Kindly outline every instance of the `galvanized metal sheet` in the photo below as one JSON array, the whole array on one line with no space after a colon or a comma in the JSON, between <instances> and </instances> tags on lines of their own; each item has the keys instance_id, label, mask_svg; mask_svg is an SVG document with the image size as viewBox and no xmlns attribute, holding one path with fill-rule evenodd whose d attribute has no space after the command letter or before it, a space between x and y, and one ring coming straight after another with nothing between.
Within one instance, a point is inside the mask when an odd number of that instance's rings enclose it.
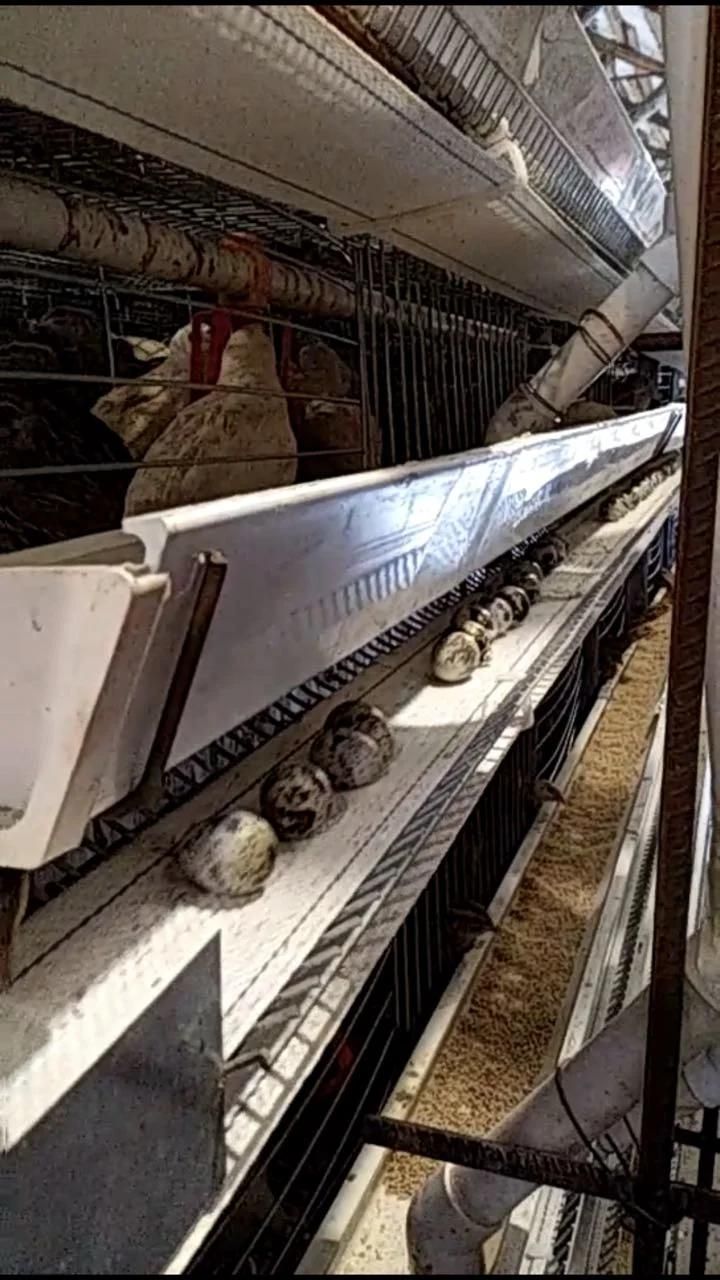
<instances>
[{"instance_id":1,"label":"galvanized metal sheet","mask_svg":"<svg viewBox=\"0 0 720 1280\"><path fill-rule=\"evenodd\" d=\"M2 1268L5 1274L157 1275L220 1188L224 1171L224 1156L219 938L217 934L99 1061L15 1147L3 1154Z\"/></svg>"}]
</instances>

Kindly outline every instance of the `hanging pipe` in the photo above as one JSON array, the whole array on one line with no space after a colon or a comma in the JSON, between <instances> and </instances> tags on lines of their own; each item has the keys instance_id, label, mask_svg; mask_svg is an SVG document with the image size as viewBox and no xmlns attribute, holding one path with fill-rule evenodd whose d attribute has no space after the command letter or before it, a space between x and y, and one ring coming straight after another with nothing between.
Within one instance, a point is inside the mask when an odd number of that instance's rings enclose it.
<instances>
[{"instance_id":1,"label":"hanging pipe","mask_svg":"<svg viewBox=\"0 0 720 1280\"><path fill-rule=\"evenodd\" d=\"M637 998L558 1070L547 1077L512 1113L487 1136L492 1140L580 1158L589 1156L578 1127L590 1142L611 1133L629 1117L635 1119L642 1092L648 993L647 985ZM407 1222L408 1251L413 1274L452 1275L478 1275L484 1273L482 1246L499 1228L515 1206L535 1189L533 1184L487 1172L447 1164L430 1175L411 1202ZM698 981L694 969L686 976L682 1051L684 1104L709 1105L720 1087L720 1006L708 993L708 983ZM695 957L700 937L696 934L689 944L689 954Z\"/></svg>"},{"instance_id":2,"label":"hanging pipe","mask_svg":"<svg viewBox=\"0 0 720 1280\"><path fill-rule=\"evenodd\" d=\"M488 445L508 440L519 435L553 429L558 418L646 327L676 294L676 248L674 234L666 236L644 254L637 266L613 291L600 308L586 311L573 335L539 372L515 391L503 404L491 420L486 439Z\"/></svg>"},{"instance_id":3,"label":"hanging pipe","mask_svg":"<svg viewBox=\"0 0 720 1280\"><path fill-rule=\"evenodd\" d=\"M356 314L356 289L301 264L278 262L266 257L260 244L239 235L213 241L134 215L119 214L84 197L67 194L50 187L0 174L0 245L38 254L54 254L122 273L146 275L219 293L244 295L260 292L273 304L310 315L332 318L353 318ZM502 325L439 313L415 302L400 303L371 291L369 305L386 320L397 316L400 306L405 317L433 332L454 334L458 331L482 339L506 332Z\"/></svg>"},{"instance_id":4,"label":"hanging pipe","mask_svg":"<svg viewBox=\"0 0 720 1280\"><path fill-rule=\"evenodd\" d=\"M355 313L355 291L306 267L267 260L252 243L231 245L199 237L136 215L121 215L87 199L2 174L0 181L0 243L30 252L56 254L123 273L149 275L219 293L244 294L254 291L260 275L267 271L270 302L310 314L332 317L352 317Z\"/></svg>"}]
</instances>

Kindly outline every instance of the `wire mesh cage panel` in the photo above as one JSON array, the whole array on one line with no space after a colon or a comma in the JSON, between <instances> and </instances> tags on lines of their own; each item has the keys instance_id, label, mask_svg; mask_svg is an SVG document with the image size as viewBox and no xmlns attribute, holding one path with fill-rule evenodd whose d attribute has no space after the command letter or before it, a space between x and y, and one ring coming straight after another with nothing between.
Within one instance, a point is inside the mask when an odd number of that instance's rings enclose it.
<instances>
[{"instance_id":1,"label":"wire mesh cage panel","mask_svg":"<svg viewBox=\"0 0 720 1280\"><path fill-rule=\"evenodd\" d=\"M369 419L381 422L382 460L386 466L482 446L492 414L527 375L529 316L527 310L479 286L384 246L367 242L356 254Z\"/></svg>"},{"instance_id":2,"label":"wire mesh cage panel","mask_svg":"<svg viewBox=\"0 0 720 1280\"><path fill-rule=\"evenodd\" d=\"M0 169L28 179L43 181L54 188L82 195L94 203L109 203L123 215L137 214L197 235L222 235L239 228L255 235L276 252L303 261L310 260L337 275L350 279L352 274L348 251L341 241L327 230L326 220L240 190L53 117L35 112L0 98Z\"/></svg>"},{"instance_id":3,"label":"wire mesh cage panel","mask_svg":"<svg viewBox=\"0 0 720 1280\"><path fill-rule=\"evenodd\" d=\"M569 751L579 728L582 704L583 668L587 650L583 645L574 655L546 695L536 713L535 773L538 779L552 780L558 773Z\"/></svg>"}]
</instances>

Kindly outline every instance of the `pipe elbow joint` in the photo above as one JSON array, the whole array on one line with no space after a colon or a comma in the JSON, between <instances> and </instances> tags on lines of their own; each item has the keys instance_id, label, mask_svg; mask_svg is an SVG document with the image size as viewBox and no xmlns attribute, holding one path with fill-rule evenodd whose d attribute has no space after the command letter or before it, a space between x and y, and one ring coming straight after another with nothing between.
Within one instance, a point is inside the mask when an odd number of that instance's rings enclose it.
<instances>
[{"instance_id":1,"label":"pipe elbow joint","mask_svg":"<svg viewBox=\"0 0 720 1280\"><path fill-rule=\"evenodd\" d=\"M452 1185L454 1166L447 1165L432 1173L414 1195L409 1208L406 1224L406 1241L411 1274L443 1276L454 1275L478 1276L486 1273L483 1252L483 1243L495 1230L496 1226L487 1227L469 1218L453 1196Z\"/></svg>"}]
</instances>

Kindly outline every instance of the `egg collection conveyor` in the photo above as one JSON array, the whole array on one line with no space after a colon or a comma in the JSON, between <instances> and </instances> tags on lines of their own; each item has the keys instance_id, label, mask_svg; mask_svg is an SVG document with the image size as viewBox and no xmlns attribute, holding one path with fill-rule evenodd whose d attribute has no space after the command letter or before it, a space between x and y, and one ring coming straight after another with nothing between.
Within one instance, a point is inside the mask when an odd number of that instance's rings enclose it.
<instances>
[{"instance_id":1,"label":"egg collection conveyor","mask_svg":"<svg viewBox=\"0 0 720 1280\"><path fill-rule=\"evenodd\" d=\"M669 432L679 443L683 427L682 407L671 406L625 418L381 471L224 499L128 519L111 559L82 540L58 561L57 548L16 556L3 575L5 684L2 689L2 714L15 728L14 750L1 761L0 802L12 819L0 827L0 867L35 868L80 844L88 821L131 793L142 779L185 640L197 622L200 558L213 551L227 564L223 585L163 764L172 769L288 693L432 603L501 554L580 507L667 446Z\"/></svg>"},{"instance_id":2,"label":"egg collection conveyor","mask_svg":"<svg viewBox=\"0 0 720 1280\"><path fill-rule=\"evenodd\" d=\"M531 720L535 708L666 521L676 501L677 478L664 481L640 506L610 526L582 520L572 535L571 555L552 576L527 621L495 644L491 662L464 685L438 688L428 682L429 648L448 620L444 613L401 647L383 655L346 687L214 781L181 808L166 815L28 920L19 937L15 983L3 1000L6 1035L0 1058L8 1082L6 1128L9 1144L16 1143L64 1095L184 966L220 931L223 969L223 1033L225 1057L259 1054L255 1067L245 1072L225 1115L229 1172L222 1197L192 1235L172 1268L186 1265L319 1058L388 943L428 881L512 743ZM278 760L303 753L332 705L347 697L366 697L389 714L398 750L388 774L366 792L351 793L343 816L325 832L282 851L262 896L244 906L220 906L187 886L178 875L171 852L187 830L232 806L255 807L259 781Z\"/></svg>"}]
</instances>

